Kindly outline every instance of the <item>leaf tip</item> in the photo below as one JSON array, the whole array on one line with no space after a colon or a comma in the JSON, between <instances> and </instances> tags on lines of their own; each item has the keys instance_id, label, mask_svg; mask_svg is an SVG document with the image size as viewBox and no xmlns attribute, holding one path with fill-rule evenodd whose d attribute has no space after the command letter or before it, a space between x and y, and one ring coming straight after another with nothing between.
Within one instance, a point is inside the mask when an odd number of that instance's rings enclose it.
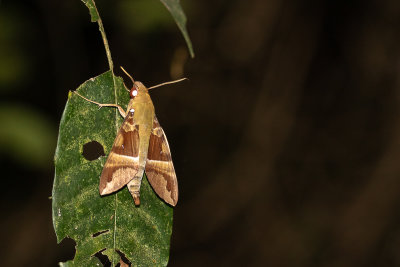
<instances>
[{"instance_id":1,"label":"leaf tip","mask_svg":"<svg viewBox=\"0 0 400 267\"><path fill-rule=\"evenodd\" d=\"M81 0L87 7L89 10L89 11L91 18L91 22L97 22L99 20L99 16L97 10L97 9L93 1L85 0Z\"/></svg>"}]
</instances>

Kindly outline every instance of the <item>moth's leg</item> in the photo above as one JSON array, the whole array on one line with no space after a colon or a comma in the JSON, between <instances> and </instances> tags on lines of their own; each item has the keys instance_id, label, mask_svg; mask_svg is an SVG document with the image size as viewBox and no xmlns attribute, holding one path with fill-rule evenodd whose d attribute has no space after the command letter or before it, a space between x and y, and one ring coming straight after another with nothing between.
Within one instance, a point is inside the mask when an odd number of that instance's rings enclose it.
<instances>
[{"instance_id":1,"label":"moth's leg","mask_svg":"<svg viewBox=\"0 0 400 267\"><path fill-rule=\"evenodd\" d=\"M75 91L72 91L76 94L87 101L93 103L97 105L101 108L102 107L114 107L118 108L119 111L122 117L125 118L126 116L126 114L122 107L116 104L102 104L86 98Z\"/></svg>"}]
</instances>

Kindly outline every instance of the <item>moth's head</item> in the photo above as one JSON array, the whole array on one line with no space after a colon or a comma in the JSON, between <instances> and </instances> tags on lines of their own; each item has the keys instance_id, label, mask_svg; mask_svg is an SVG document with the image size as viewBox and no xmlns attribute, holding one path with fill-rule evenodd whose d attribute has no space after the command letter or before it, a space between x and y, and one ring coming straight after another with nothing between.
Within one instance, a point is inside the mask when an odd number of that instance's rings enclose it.
<instances>
[{"instance_id":1,"label":"moth's head","mask_svg":"<svg viewBox=\"0 0 400 267\"><path fill-rule=\"evenodd\" d=\"M133 98L139 95L141 95L148 92L148 90L141 82L137 81L135 81L131 90L130 91L130 97Z\"/></svg>"}]
</instances>

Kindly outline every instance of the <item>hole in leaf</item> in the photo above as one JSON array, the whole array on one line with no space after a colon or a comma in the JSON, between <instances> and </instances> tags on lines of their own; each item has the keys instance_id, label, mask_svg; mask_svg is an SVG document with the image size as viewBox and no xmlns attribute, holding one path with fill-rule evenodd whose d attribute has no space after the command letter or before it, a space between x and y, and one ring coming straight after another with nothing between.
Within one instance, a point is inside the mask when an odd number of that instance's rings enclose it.
<instances>
[{"instance_id":1,"label":"hole in leaf","mask_svg":"<svg viewBox=\"0 0 400 267\"><path fill-rule=\"evenodd\" d=\"M90 161L96 160L97 159L101 156L105 156L104 149L102 145L98 142L96 141L92 141L83 145L83 150L82 154L84 158Z\"/></svg>"},{"instance_id":2,"label":"hole in leaf","mask_svg":"<svg viewBox=\"0 0 400 267\"><path fill-rule=\"evenodd\" d=\"M125 254L118 250L115 251L120 255L120 261L119 266L131 266L131 262L129 261L125 255ZM118 264L117 265L118 267Z\"/></svg>"},{"instance_id":3,"label":"hole in leaf","mask_svg":"<svg viewBox=\"0 0 400 267\"><path fill-rule=\"evenodd\" d=\"M103 230L105 231L100 231L96 233L93 234L92 237L96 237L102 234L109 232L109 230Z\"/></svg>"},{"instance_id":4,"label":"hole in leaf","mask_svg":"<svg viewBox=\"0 0 400 267\"><path fill-rule=\"evenodd\" d=\"M106 250L104 249L102 250L101 250L94 255L97 259L98 258L104 267L111 267L111 263L107 255L102 254L103 250L104 251Z\"/></svg>"},{"instance_id":5,"label":"hole in leaf","mask_svg":"<svg viewBox=\"0 0 400 267\"><path fill-rule=\"evenodd\" d=\"M69 260L71 260L75 257L76 249L76 243L72 238L66 237L61 242L59 247L60 255L61 256L57 258L62 262L65 262Z\"/></svg>"}]
</instances>

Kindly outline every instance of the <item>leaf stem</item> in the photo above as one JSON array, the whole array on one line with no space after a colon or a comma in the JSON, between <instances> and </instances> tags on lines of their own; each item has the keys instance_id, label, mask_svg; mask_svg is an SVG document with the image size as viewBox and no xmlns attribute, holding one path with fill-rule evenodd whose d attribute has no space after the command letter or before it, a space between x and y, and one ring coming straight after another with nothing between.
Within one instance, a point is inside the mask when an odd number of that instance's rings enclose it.
<instances>
[{"instance_id":1,"label":"leaf stem","mask_svg":"<svg viewBox=\"0 0 400 267\"><path fill-rule=\"evenodd\" d=\"M99 18L98 22L100 31L102 36L103 41L105 48L108 62L109 66L110 69L114 77L113 68L113 63L110 50L109 47L108 41L106 37L106 36L102 22L103 21Z\"/></svg>"},{"instance_id":2,"label":"leaf stem","mask_svg":"<svg viewBox=\"0 0 400 267\"><path fill-rule=\"evenodd\" d=\"M110 50L109 47L108 41L106 35L102 21L95 3L94 0L91 0L92 4L97 16L97 20L102 37L104 45L109 66L110 69L113 74L113 63Z\"/></svg>"}]
</instances>

